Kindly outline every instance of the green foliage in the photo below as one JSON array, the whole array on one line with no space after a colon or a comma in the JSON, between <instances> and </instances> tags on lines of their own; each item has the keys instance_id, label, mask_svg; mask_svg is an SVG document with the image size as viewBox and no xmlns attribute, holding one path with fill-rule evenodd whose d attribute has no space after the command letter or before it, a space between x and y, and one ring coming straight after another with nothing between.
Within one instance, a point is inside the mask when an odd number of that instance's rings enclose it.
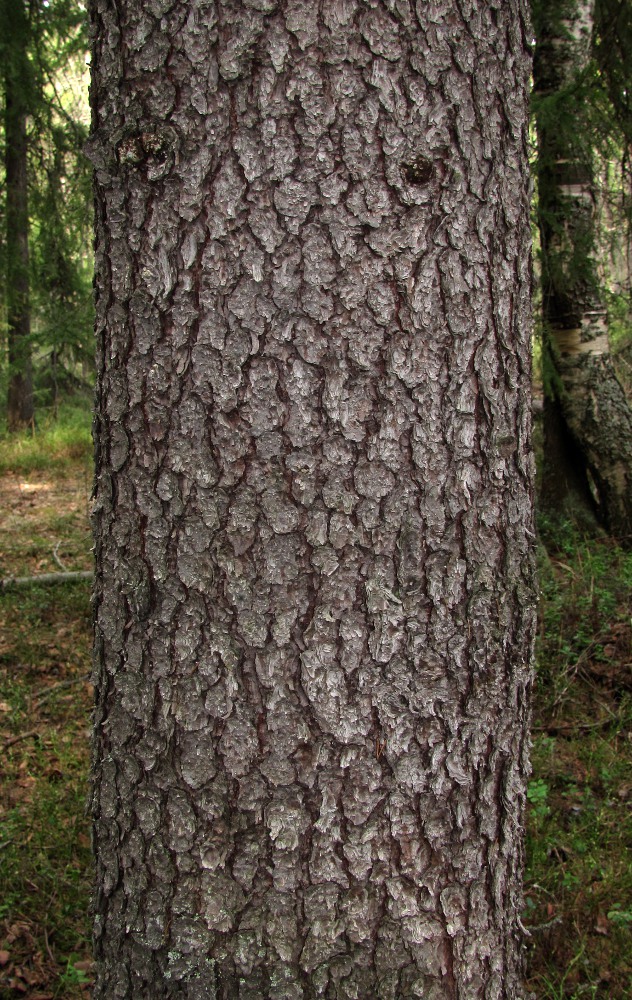
<instances>
[{"instance_id":1,"label":"green foliage","mask_svg":"<svg viewBox=\"0 0 632 1000\"><path fill-rule=\"evenodd\" d=\"M607 917L609 920L616 924L627 925L632 924L632 910L624 910L620 904L615 904L612 910L608 912Z\"/></svg>"},{"instance_id":2,"label":"green foliage","mask_svg":"<svg viewBox=\"0 0 632 1000\"><path fill-rule=\"evenodd\" d=\"M536 165L538 185L537 215L542 237L539 257L545 313L556 321L576 322L582 313L604 303L610 281L631 283L625 254L632 226L632 206L629 165L632 148L632 62L629 57L632 34L632 4L618 0L596 0L594 33L590 44L585 45L570 33L569 25L579 8L577 0L533 0L532 7L536 42L532 107L538 135ZM555 394L556 385L545 385L545 391ZM628 297L626 310L629 323L631 302ZM573 70L573 52L577 61Z\"/></svg>"},{"instance_id":3,"label":"green foliage","mask_svg":"<svg viewBox=\"0 0 632 1000\"><path fill-rule=\"evenodd\" d=\"M630 314L630 300L628 295L618 294L609 294L608 299L609 333L612 349L616 351L632 343L632 318Z\"/></svg>"},{"instance_id":4,"label":"green foliage","mask_svg":"<svg viewBox=\"0 0 632 1000\"><path fill-rule=\"evenodd\" d=\"M10 434L0 425L0 473L10 472L27 474L35 470L47 470L59 473L82 462L86 471L90 469L92 460L91 417L89 399L77 397L62 405L56 416L52 413L42 418L35 430L28 430L15 434Z\"/></svg>"},{"instance_id":5,"label":"green foliage","mask_svg":"<svg viewBox=\"0 0 632 1000\"><path fill-rule=\"evenodd\" d=\"M632 142L632 62L629 55L632 50L632 5L626 0L595 0L591 60L588 67L579 72L563 87L555 87L551 92L534 94L534 111L546 126L558 127L567 134L577 153L596 151L607 158L613 152L620 152ZM577 0L532 0L531 5L534 30L537 41L546 36L568 37L567 22L577 7ZM554 58L554 52L547 50L544 58Z\"/></svg>"},{"instance_id":6,"label":"green foliage","mask_svg":"<svg viewBox=\"0 0 632 1000\"><path fill-rule=\"evenodd\" d=\"M600 1000L625 1000L632 989L632 943L630 936L632 873L628 860L632 831L632 749L629 738L632 727L632 554L620 549L608 539L586 539L570 522L540 517L540 575L541 594L532 778L529 785L528 872L525 922L532 930L529 953L530 985L540 1000L590 996Z\"/></svg>"},{"instance_id":7,"label":"green foliage","mask_svg":"<svg viewBox=\"0 0 632 1000\"><path fill-rule=\"evenodd\" d=\"M91 336L92 320L92 254L91 167L81 151L88 134L85 13L77 4L57 0L36 10L35 45L41 80L41 99L35 106L34 124L39 138L31 143L31 251L33 306L37 319L36 342L42 351L53 351L57 360L92 362Z\"/></svg>"},{"instance_id":8,"label":"green foliage","mask_svg":"<svg viewBox=\"0 0 632 1000\"><path fill-rule=\"evenodd\" d=\"M40 0L27 4L21 0L0 0L0 56L5 65L25 77L21 91L27 110L30 290L31 335L29 348L34 359L36 375L54 369L47 380L55 399L64 370L76 373L76 365L92 363L92 209L90 165L81 152L89 127L86 55L87 51L86 10L81 4L67 0ZM10 269L5 236L5 220L1 220L0 266L5 277ZM0 79L0 147L4 141L2 108L5 96L2 75ZM19 45L15 32L17 11L27 26ZM5 350L0 351L0 368L7 379ZM4 167L0 162L0 191L4 186ZM7 334L0 329L0 347ZM4 290L0 281L0 305Z\"/></svg>"},{"instance_id":9,"label":"green foliage","mask_svg":"<svg viewBox=\"0 0 632 1000\"><path fill-rule=\"evenodd\" d=\"M632 144L632 63L629 56L632 51L632 5L626 0L595 0L595 20L596 28L594 42L595 58L601 73L602 84L608 95L613 115L628 145Z\"/></svg>"},{"instance_id":10,"label":"green foliage","mask_svg":"<svg viewBox=\"0 0 632 1000\"><path fill-rule=\"evenodd\" d=\"M527 793L527 798L531 807L531 813L536 822L543 819L550 814L550 809L547 802L549 791L549 787L546 782L539 778L529 782Z\"/></svg>"}]
</instances>

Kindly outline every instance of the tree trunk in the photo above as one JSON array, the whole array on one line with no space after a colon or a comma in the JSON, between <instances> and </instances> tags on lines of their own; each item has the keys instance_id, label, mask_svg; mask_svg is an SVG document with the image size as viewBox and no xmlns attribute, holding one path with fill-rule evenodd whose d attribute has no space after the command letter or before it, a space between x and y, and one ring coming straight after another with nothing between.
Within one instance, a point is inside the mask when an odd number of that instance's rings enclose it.
<instances>
[{"instance_id":1,"label":"tree trunk","mask_svg":"<svg viewBox=\"0 0 632 1000\"><path fill-rule=\"evenodd\" d=\"M558 533L559 517L572 522L581 530L594 537L602 530L597 515L597 506L583 460L574 438L570 434L558 398L545 395L543 413L543 450L541 472L540 502L542 510L554 515L551 526L553 530L553 543ZM546 537L545 544L549 545Z\"/></svg>"},{"instance_id":2,"label":"tree trunk","mask_svg":"<svg viewBox=\"0 0 632 1000\"><path fill-rule=\"evenodd\" d=\"M548 411L561 415L565 436L574 442L575 461L580 461L579 479L591 478L599 513L606 527L623 542L632 545L632 413L613 366L609 348L607 314L599 279L596 257L596 220L591 151L584 148L576 111L582 98L580 82L590 60L595 0L541 0L536 28L538 39L534 71L536 93L540 101L537 117L538 145L539 220L542 248L543 313L546 336L545 348L548 383L556 404ZM557 492L560 484L557 468L550 469L558 484L545 486L545 495ZM553 98L555 112L547 111L542 98Z\"/></svg>"},{"instance_id":3,"label":"tree trunk","mask_svg":"<svg viewBox=\"0 0 632 1000\"><path fill-rule=\"evenodd\" d=\"M1 0L1 31L4 36L2 47L4 54L6 235L6 291L8 338L9 379L7 403L8 430L15 431L32 424L34 416L30 337L29 258L28 234L29 230L27 173L27 129L29 74L27 50L28 42L28 19L22 0Z\"/></svg>"},{"instance_id":4,"label":"tree trunk","mask_svg":"<svg viewBox=\"0 0 632 1000\"><path fill-rule=\"evenodd\" d=\"M338 1000L517 1000L521 995L521 878L534 608L531 451L529 215L526 154L529 29L522 0L399 2L264 0L95 2L92 159L96 166L98 383L96 423L96 721L93 810L97 862L95 999Z\"/></svg>"}]
</instances>

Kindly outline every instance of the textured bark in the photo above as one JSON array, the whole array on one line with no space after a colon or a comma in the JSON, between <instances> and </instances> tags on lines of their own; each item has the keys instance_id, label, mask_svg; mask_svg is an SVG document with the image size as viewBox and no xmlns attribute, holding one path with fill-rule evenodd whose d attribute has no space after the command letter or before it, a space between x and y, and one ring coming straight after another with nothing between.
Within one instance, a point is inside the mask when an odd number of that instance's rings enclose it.
<instances>
[{"instance_id":1,"label":"textured bark","mask_svg":"<svg viewBox=\"0 0 632 1000\"><path fill-rule=\"evenodd\" d=\"M4 51L4 86L6 237L6 292L9 377L7 404L7 420L9 430L14 431L32 424L34 416L30 340L29 259L28 232L29 228L27 170L28 58L27 54L28 34L28 22L23 0L0 0L0 30L4 36L0 50Z\"/></svg>"},{"instance_id":2,"label":"textured bark","mask_svg":"<svg viewBox=\"0 0 632 1000\"><path fill-rule=\"evenodd\" d=\"M538 166L544 321L548 336L547 361L552 377L548 378L556 401L549 411L561 416L566 436L574 441L575 460L580 462L579 481L591 476L601 520L622 541L632 545L632 412L615 372L609 349L607 315L596 263L596 220L593 178L590 155L577 139L577 123L572 114L574 91L590 59L595 0L541 0L535 67L535 87L539 96L557 95L559 120L540 115L538 122L539 157ZM559 467L550 466L543 497L557 494L570 477L560 478ZM569 490L578 499L582 491Z\"/></svg>"},{"instance_id":3,"label":"textured bark","mask_svg":"<svg viewBox=\"0 0 632 1000\"><path fill-rule=\"evenodd\" d=\"M95 998L161 998L396 1000L516 1000L521 994L520 894L531 650L534 622L529 314L530 294L526 137L529 33L522 0L395 2L260 0L189 3L94 0L93 159L96 167L98 395L96 422L96 730L93 803L97 862Z\"/></svg>"}]
</instances>

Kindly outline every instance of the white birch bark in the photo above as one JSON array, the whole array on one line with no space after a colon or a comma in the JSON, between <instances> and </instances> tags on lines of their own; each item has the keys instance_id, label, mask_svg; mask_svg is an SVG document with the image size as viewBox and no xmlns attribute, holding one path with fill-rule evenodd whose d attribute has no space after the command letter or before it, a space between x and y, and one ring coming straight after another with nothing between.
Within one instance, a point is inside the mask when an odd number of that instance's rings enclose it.
<instances>
[{"instance_id":1,"label":"white birch bark","mask_svg":"<svg viewBox=\"0 0 632 1000\"><path fill-rule=\"evenodd\" d=\"M594 0L543 0L540 6L539 36L535 62L535 91L541 97L557 97L558 121L541 114L538 121L539 147L539 201L542 260L544 322L549 342L547 360L553 394L544 409L550 435L546 451L555 457L556 466L548 471L545 490L557 505L563 498L569 482L588 474L601 520L622 543L632 545L632 412L615 372L610 353L607 312L599 275L597 225L592 155L578 131L581 127L573 113L575 94L590 61L594 16ZM567 458L560 454L560 436L576 468L564 470Z\"/></svg>"}]
</instances>

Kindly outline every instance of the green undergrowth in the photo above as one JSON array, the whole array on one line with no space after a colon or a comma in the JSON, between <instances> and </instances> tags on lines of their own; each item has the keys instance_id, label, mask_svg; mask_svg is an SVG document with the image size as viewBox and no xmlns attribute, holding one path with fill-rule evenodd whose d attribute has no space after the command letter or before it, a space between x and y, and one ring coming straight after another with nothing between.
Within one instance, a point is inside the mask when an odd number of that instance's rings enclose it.
<instances>
[{"instance_id":1,"label":"green undergrowth","mask_svg":"<svg viewBox=\"0 0 632 1000\"><path fill-rule=\"evenodd\" d=\"M530 928L529 949L530 985L539 1000L580 1000L583 996L603 1000L625 1000L632 995L632 664L632 556L607 539L585 539L568 523L541 520L540 577L541 597L534 721L533 774L529 787L528 872L524 923Z\"/></svg>"},{"instance_id":2,"label":"green undergrowth","mask_svg":"<svg viewBox=\"0 0 632 1000\"><path fill-rule=\"evenodd\" d=\"M0 593L0 619L5 623L0 638L0 824L0 948L3 960L0 969L0 999L7 1000L20 996L83 997L82 984L89 981L90 962L87 913L90 863L89 832L85 811L91 694L88 679L90 659L90 586L84 582Z\"/></svg>"},{"instance_id":3,"label":"green undergrowth","mask_svg":"<svg viewBox=\"0 0 632 1000\"><path fill-rule=\"evenodd\" d=\"M27 474L35 471L62 474L66 471L76 472L78 465L85 469L90 467L92 456L90 398L78 396L73 402L68 402L60 406L55 414L52 410L39 413L34 427L17 433L7 433L6 424L0 427L0 475L9 472Z\"/></svg>"},{"instance_id":4,"label":"green undergrowth","mask_svg":"<svg viewBox=\"0 0 632 1000\"><path fill-rule=\"evenodd\" d=\"M87 916L90 875L89 827L85 812L89 751L91 610L89 581L32 586L0 590L0 1000L86 997L92 970ZM89 489L83 458L65 453L62 476L59 461L49 468L15 463L16 441L11 441L11 471L0 478L0 577L36 576L44 572L62 572L58 559L67 570L90 568L91 538L87 520L87 493Z\"/></svg>"}]
</instances>

